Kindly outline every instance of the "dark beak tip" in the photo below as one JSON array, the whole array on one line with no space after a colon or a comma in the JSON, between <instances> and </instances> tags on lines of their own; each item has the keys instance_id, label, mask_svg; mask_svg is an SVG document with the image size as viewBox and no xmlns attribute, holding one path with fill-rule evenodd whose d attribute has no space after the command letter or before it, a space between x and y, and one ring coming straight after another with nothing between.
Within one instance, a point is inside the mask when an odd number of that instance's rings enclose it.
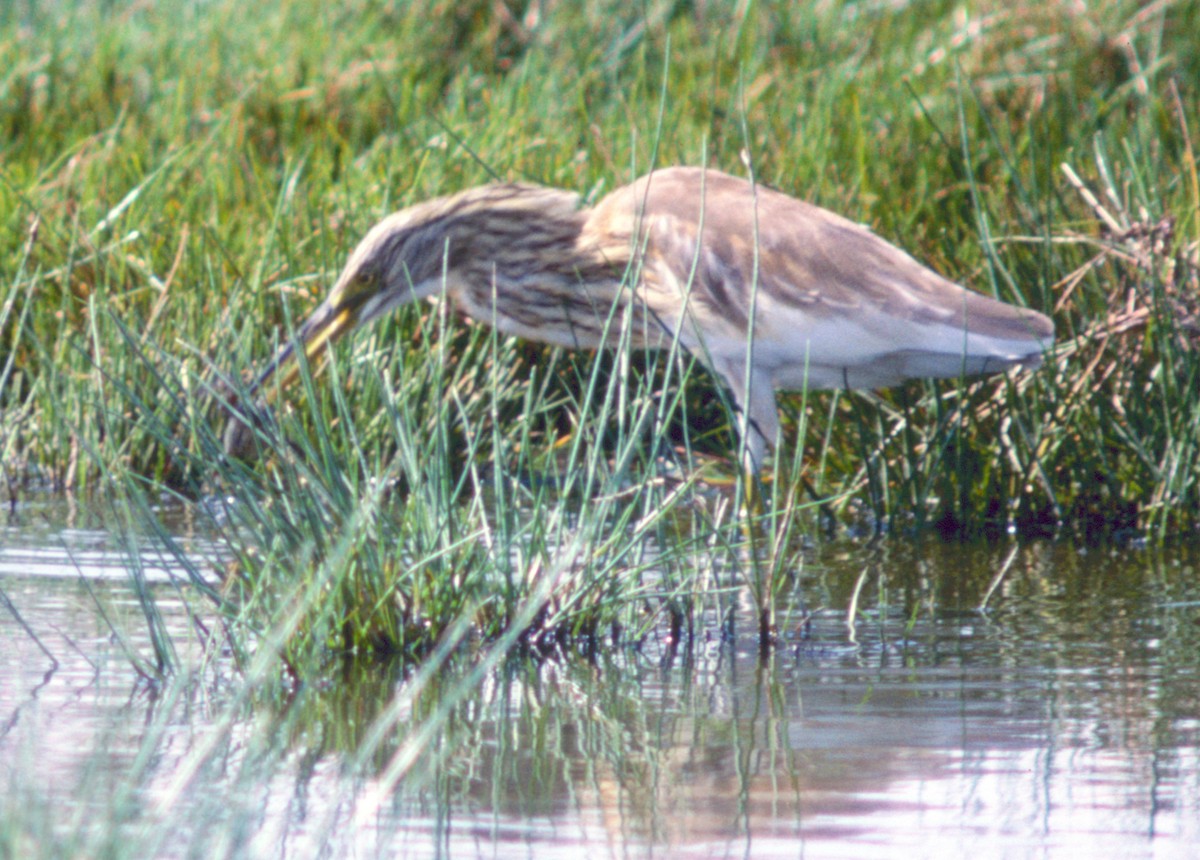
<instances>
[{"instance_id":1,"label":"dark beak tip","mask_svg":"<svg viewBox=\"0 0 1200 860\"><path fill-rule=\"evenodd\" d=\"M244 421L237 417L230 417L225 427L222 439L223 447L226 457L245 461L252 461L254 457L253 431Z\"/></svg>"},{"instance_id":2,"label":"dark beak tip","mask_svg":"<svg viewBox=\"0 0 1200 860\"><path fill-rule=\"evenodd\" d=\"M262 428L269 426L268 409L267 404L262 400L252 401L232 398L226 404L225 414L226 420L221 439L224 452L227 458L251 462L258 459L260 443L256 438Z\"/></svg>"}]
</instances>

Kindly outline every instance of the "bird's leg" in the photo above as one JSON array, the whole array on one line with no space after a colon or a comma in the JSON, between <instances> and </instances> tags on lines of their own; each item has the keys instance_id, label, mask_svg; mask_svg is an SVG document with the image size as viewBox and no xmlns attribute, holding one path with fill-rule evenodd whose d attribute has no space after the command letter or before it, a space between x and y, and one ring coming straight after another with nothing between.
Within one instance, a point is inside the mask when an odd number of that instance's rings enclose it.
<instances>
[{"instance_id":1,"label":"bird's leg","mask_svg":"<svg viewBox=\"0 0 1200 860\"><path fill-rule=\"evenodd\" d=\"M769 550L774 544L770 532L761 528L768 505L763 483L767 448L777 445L780 427L774 389L769 374L752 368L748 374L735 366L732 373L725 373L738 408L737 425L742 465L743 492L745 517L743 531L749 543L751 571L749 582L758 610L758 625L761 645L768 643L775 634L775 565ZM768 557L763 557L760 548L766 548Z\"/></svg>"},{"instance_id":2,"label":"bird's leg","mask_svg":"<svg viewBox=\"0 0 1200 860\"><path fill-rule=\"evenodd\" d=\"M748 476L761 476L765 468L767 447L776 445L780 428L774 390L768 375L762 372L752 371L748 379L739 378L739 382L730 384L738 409L737 427L739 436L743 467Z\"/></svg>"},{"instance_id":3,"label":"bird's leg","mask_svg":"<svg viewBox=\"0 0 1200 860\"><path fill-rule=\"evenodd\" d=\"M742 467L745 477L749 479L760 474L765 462L766 452L766 446L764 437L751 422L746 420L744 416L739 416L738 433L741 440L741 457Z\"/></svg>"},{"instance_id":4,"label":"bird's leg","mask_svg":"<svg viewBox=\"0 0 1200 860\"><path fill-rule=\"evenodd\" d=\"M743 362L727 361L719 364L719 373L729 387L737 413L736 420L746 512L751 518L764 512L761 482L766 460L767 444L774 445L780 427L771 380L767 374L752 369L747 373Z\"/></svg>"},{"instance_id":5,"label":"bird's leg","mask_svg":"<svg viewBox=\"0 0 1200 860\"><path fill-rule=\"evenodd\" d=\"M750 521L762 515L767 508L763 490L763 470L765 466L766 449L765 438L752 420L747 420L744 412L739 414L739 424L738 429L740 438L742 479L744 490L745 510Z\"/></svg>"}]
</instances>

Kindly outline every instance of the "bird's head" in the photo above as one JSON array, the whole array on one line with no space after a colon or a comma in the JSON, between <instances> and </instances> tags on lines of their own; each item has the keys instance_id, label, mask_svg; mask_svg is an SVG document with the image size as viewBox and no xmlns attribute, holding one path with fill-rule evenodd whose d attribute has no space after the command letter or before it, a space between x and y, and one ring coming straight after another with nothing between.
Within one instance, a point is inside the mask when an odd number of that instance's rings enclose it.
<instances>
[{"instance_id":1,"label":"bird's head","mask_svg":"<svg viewBox=\"0 0 1200 860\"><path fill-rule=\"evenodd\" d=\"M284 346L250 386L250 394L269 393L268 382L278 380L270 389L287 387L299 376L299 353L314 364L338 338L400 306L446 293L455 294L476 284L490 297L494 281L504 281L515 269L526 270L539 251L544 262L548 250L559 248L569 255L580 222L575 194L525 184L496 184L418 204L386 217L372 228L353 251L328 296L296 330L295 337ZM249 425L255 408L236 410L226 428L224 440L226 453L245 458L253 453L254 432Z\"/></svg>"},{"instance_id":2,"label":"bird's head","mask_svg":"<svg viewBox=\"0 0 1200 860\"><path fill-rule=\"evenodd\" d=\"M449 226L437 213L441 200L415 206L389 216L374 226L353 251L328 296L295 331L295 337L287 342L251 384L250 394L265 394L275 388L286 388L294 382L300 371L299 353L310 363L316 363L330 346L347 333L370 322L394 308L440 293L449 283L452 244ZM231 416L223 437L226 453L243 458L253 453L253 432L242 416Z\"/></svg>"}]
</instances>

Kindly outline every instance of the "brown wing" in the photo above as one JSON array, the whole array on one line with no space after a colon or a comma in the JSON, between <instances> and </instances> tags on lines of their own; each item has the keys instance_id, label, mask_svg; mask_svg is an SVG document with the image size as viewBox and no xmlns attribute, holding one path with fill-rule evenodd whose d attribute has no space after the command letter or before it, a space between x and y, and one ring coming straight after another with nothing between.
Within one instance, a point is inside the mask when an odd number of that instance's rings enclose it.
<instances>
[{"instance_id":1,"label":"brown wing","mask_svg":"<svg viewBox=\"0 0 1200 860\"><path fill-rule=\"evenodd\" d=\"M1015 307L967 290L944 278L863 227L826 210L723 173L695 168L670 168L653 173L607 197L593 214L593 220L626 225L619 233L647 236L648 290L676 294L648 296L647 301L667 308L678 299L680 284L690 289L689 302L700 327L710 340L739 340L743 355L752 299L755 304L755 341L773 372L799 362L812 369L827 367L844 381L861 377L864 385L887 384L909 376L948 376L1001 369L1016 363L1035 364L1054 333L1050 320L1037 312Z\"/></svg>"}]
</instances>

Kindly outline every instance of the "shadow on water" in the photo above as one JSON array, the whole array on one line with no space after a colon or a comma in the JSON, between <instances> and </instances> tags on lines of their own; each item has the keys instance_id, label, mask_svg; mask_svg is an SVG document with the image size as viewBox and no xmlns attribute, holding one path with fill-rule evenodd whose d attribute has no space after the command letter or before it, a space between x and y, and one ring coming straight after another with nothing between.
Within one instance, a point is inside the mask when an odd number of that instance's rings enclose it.
<instances>
[{"instance_id":1,"label":"shadow on water","mask_svg":"<svg viewBox=\"0 0 1200 860\"><path fill-rule=\"evenodd\" d=\"M138 605L125 581L108 573L122 563L101 528L8 528L0 554L0 848L82 856L643 856L910 856L1051 853L1058 848L1115 856L1183 856L1200 838L1200 581L1193 550L1083 552L1047 543L975 546L833 543L817 550L794 596L810 608L807 623L784 631L784 645L763 662L753 629L675 649L659 638L591 657L510 658L485 668L479 647L464 648L432 674L399 662L345 662L300 685L269 677L247 692L232 655L201 643L185 590L157 585L163 623L181 652L178 672L156 679L136 671L129 653L150 651Z\"/></svg>"}]
</instances>

